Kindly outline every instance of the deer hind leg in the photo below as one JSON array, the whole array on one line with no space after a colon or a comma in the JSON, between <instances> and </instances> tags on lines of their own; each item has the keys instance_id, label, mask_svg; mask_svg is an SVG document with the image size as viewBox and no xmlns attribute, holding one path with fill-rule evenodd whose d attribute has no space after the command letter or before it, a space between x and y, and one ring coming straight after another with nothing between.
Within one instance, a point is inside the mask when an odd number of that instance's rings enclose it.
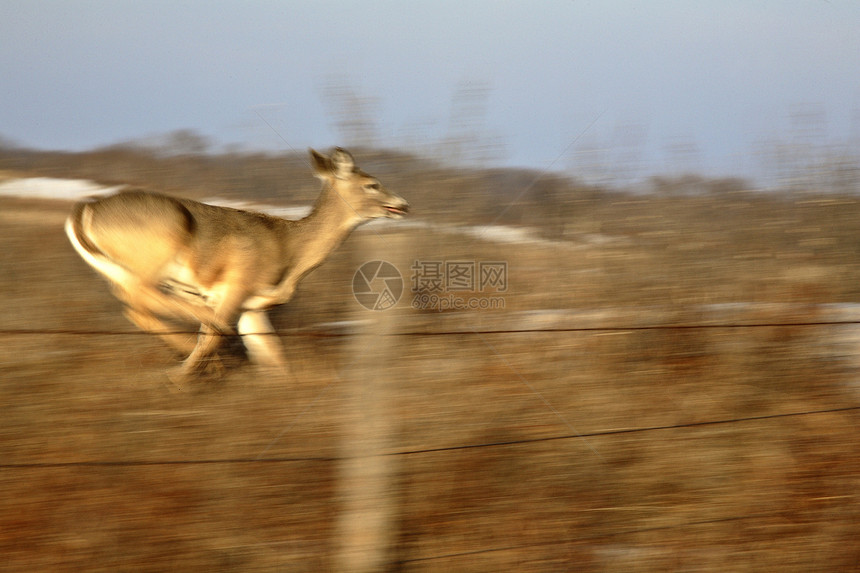
<instances>
[{"instance_id":1,"label":"deer hind leg","mask_svg":"<svg viewBox=\"0 0 860 573\"><path fill-rule=\"evenodd\" d=\"M221 342L222 334L232 331L228 320L222 318L232 316L204 305L204 298L181 298L172 293L141 280L136 280L122 285L114 284L116 297L126 304L125 316L142 329L157 334L186 358L181 365L168 372L168 377L178 388L183 389L183 384L193 379L200 371L204 370L218 377L223 369L219 358L213 354ZM200 325L198 334L184 334L175 332L175 328L160 317L172 318Z\"/></svg>"},{"instance_id":2,"label":"deer hind leg","mask_svg":"<svg viewBox=\"0 0 860 573\"><path fill-rule=\"evenodd\" d=\"M221 330L229 329L228 325L220 323L212 310L202 304L195 304L186 300L178 299L156 287L147 284L137 279L133 284L114 284L115 295L126 305L125 316L142 330L157 334L171 346L184 356L188 356L197 346L197 334L176 332L177 328L160 317L171 317L197 324L208 323Z\"/></svg>"},{"instance_id":3,"label":"deer hind leg","mask_svg":"<svg viewBox=\"0 0 860 573\"><path fill-rule=\"evenodd\" d=\"M219 373L223 369L217 356L212 356L222 341L222 336L233 332L232 324L234 324L240 306L246 295L242 289L232 289L226 285L214 293L213 300L215 301L211 307L207 307L195 316L201 324L195 347L180 367L171 372L170 377L173 382L177 384L194 378L195 374L204 366Z\"/></svg>"},{"instance_id":4,"label":"deer hind leg","mask_svg":"<svg viewBox=\"0 0 860 573\"><path fill-rule=\"evenodd\" d=\"M237 329L248 352L251 359L255 362L265 366L282 368L286 366L280 341L265 312L260 310L242 312L239 319Z\"/></svg>"},{"instance_id":5,"label":"deer hind leg","mask_svg":"<svg viewBox=\"0 0 860 573\"><path fill-rule=\"evenodd\" d=\"M192 352L196 345L196 334L188 332L177 332L175 327L154 314L145 309L135 308L127 305L123 313L130 321L144 331L156 334L183 356L187 356Z\"/></svg>"},{"instance_id":6,"label":"deer hind leg","mask_svg":"<svg viewBox=\"0 0 860 573\"><path fill-rule=\"evenodd\" d=\"M181 388L183 383L193 380L201 370L206 370L217 376L223 371L223 367L218 356L213 354L222 341L222 334L217 329L205 324L201 324L196 343L192 351L182 364L169 372L168 376L172 382Z\"/></svg>"}]
</instances>

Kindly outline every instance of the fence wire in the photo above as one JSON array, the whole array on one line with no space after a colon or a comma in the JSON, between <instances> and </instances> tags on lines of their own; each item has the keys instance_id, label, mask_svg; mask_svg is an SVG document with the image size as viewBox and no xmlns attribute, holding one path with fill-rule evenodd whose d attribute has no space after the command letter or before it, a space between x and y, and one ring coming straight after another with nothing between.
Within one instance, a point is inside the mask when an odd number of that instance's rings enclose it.
<instances>
[{"instance_id":1,"label":"fence wire","mask_svg":"<svg viewBox=\"0 0 860 573\"><path fill-rule=\"evenodd\" d=\"M833 408L780 413L765 415L693 422L666 425L611 429L578 434L569 434L522 439L446 446L431 448L413 449L384 452L379 456L406 456L528 445L593 437L601 437L732 424L834 413L860 411L860 405ZM347 456L276 456L272 457L246 457L199 459L147 460L91 460L60 462L0 463L0 470L26 470L41 469L156 466L189 465L312 463L333 463L363 458Z\"/></svg>"},{"instance_id":2,"label":"fence wire","mask_svg":"<svg viewBox=\"0 0 860 573\"><path fill-rule=\"evenodd\" d=\"M468 328L448 330L405 330L384 335L413 337L463 335L553 333L624 332L674 330L688 330L805 327L860 325L860 320L824 320L818 321L747 322L725 323L689 323L646 325L630 325L534 328ZM46 335L77 336L112 336L195 335L199 334L199 330L174 330L156 331L89 329L43 329L0 329L0 336L23 336ZM249 336L274 334L280 337L307 337L311 338L326 337L340 338L358 336L358 332L327 330L282 330L272 332L254 333L242 333Z\"/></svg>"}]
</instances>

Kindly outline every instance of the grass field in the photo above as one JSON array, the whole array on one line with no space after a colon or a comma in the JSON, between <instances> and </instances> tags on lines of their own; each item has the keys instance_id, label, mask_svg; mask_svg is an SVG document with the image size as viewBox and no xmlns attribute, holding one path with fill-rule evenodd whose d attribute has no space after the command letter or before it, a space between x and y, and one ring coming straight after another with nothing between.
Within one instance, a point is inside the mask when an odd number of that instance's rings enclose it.
<instances>
[{"instance_id":1,"label":"grass field","mask_svg":"<svg viewBox=\"0 0 860 573\"><path fill-rule=\"evenodd\" d=\"M294 301L274 314L293 369L289 375L269 375L246 362L232 344L225 377L177 393L164 374L177 360L158 339L134 331L104 283L74 254L61 229L69 203L0 199L0 400L4 406L0 424L0 571L324 571L334 569L343 492L339 460L353 431L355 386L362 383L354 337L319 324L378 316L359 308L351 293L352 274L362 262L383 253L407 279L404 300L388 314L394 334L382 339L387 360L373 368L391 382L386 440L394 511L392 571L847 571L860 569L860 448L857 431L860 402L858 349L850 344L858 326L830 324L830 306L858 301L858 202L838 197L771 197L744 193L685 197L630 197L568 205L551 218L546 240L522 244L490 242L443 228L420 226L361 231L302 284ZM410 309L409 270L414 261L506 261L508 278L503 310L440 313Z\"/></svg>"}]
</instances>

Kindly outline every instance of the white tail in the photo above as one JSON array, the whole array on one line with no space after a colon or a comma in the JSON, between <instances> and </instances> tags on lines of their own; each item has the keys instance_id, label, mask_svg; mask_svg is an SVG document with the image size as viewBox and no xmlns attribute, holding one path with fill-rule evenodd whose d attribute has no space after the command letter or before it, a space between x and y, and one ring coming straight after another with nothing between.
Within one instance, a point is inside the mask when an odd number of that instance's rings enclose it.
<instances>
[{"instance_id":1,"label":"white tail","mask_svg":"<svg viewBox=\"0 0 860 573\"><path fill-rule=\"evenodd\" d=\"M251 358L266 365L284 366L281 347L265 311L290 300L299 281L320 264L359 224L379 217L402 218L408 210L408 202L383 188L378 180L357 168L350 153L338 148L329 157L311 150L314 169L324 186L311 213L302 220L291 221L259 213L221 207L144 191L126 191L76 204L65 226L70 242L83 259L110 282L117 297L126 305L125 315L143 330L159 333L171 345L188 356L172 377L176 381L192 378L206 359L214 355L224 333L239 332ZM165 321L178 319L200 324L196 338L179 334Z\"/></svg>"}]
</instances>

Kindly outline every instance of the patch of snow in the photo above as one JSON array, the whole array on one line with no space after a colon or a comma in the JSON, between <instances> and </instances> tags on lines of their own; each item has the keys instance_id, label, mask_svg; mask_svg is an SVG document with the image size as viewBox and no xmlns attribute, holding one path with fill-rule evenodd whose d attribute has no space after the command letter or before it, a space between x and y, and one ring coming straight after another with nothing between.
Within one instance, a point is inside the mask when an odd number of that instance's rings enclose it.
<instances>
[{"instance_id":1,"label":"patch of snow","mask_svg":"<svg viewBox=\"0 0 860 573\"><path fill-rule=\"evenodd\" d=\"M33 177L35 178L11 179L0 183L0 195L27 198L73 200L78 200L93 195L110 193L121 188L123 186L107 187L88 180L64 179L44 177Z\"/></svg>"},{"instance_id":2,"label":"patch of snow","mask_svg":"<svg viewBox=\"0 0 860 573\"><path fill-rule=\"evenodd\" d=\"M616 241L617 238L599 234L588 234L580 236L580 242L568 240L554 240L541 238L536 229L499 225L463 226L439 225L422 221L378 219L370 222L371 226L384 226L395 224L399 227L419 228L449 234L470 236L475 239L504 244L525 244L558 248L571 248L575 249L590 245L599 245ZM110 194L119 190L124 186L103 186L89 180L65 179L42 177L0 180L0 196L10 196L26 198L53 199L76 201L90 196ZM245 210L254 210L286 219L296 220L305 217L312 209L311 205L285 207L238 200L213 197L202 201L213 205Z\"/></svg>"},{"instance_id":3,"label":"patch of snow","mask_svg":"<svg viewBox=\"0 0 860 573\"><path fill-rule=\"evenodd\" d=\"M509 243L524 243L545 242L545 240L536 236L532 230L525 228L514 227L499 225L484 225L480 226L463 227L463 232L468 235L476 238L494 242Z\"/></svg>"}]
</instances>

